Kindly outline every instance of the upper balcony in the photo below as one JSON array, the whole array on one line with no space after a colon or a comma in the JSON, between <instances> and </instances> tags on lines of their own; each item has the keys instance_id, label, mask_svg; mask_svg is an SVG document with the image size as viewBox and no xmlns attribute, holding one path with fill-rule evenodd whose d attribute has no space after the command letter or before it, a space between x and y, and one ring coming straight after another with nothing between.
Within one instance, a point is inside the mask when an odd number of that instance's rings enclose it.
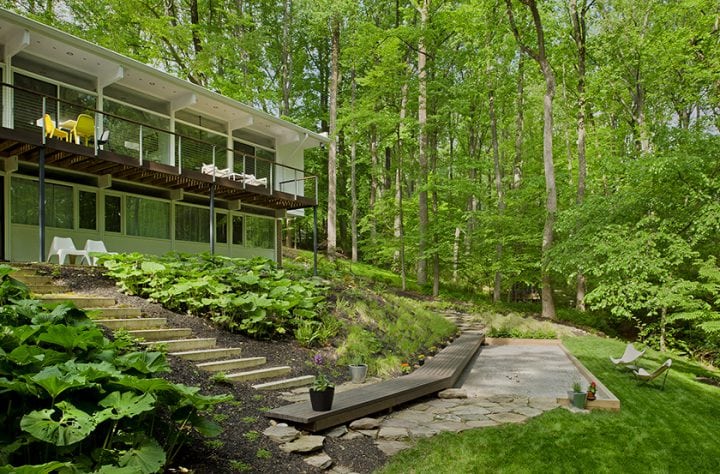
<instances>
[{"instance_id":1,"label":"upper balcony","mask_svg":"<svg viewBox=\"0 0 720 474\"><path fill-rule=\"evenodd\" d=\"M131 114L97 109L79 101L73 102L22 87L2 83L2 126L0 130L0 157L17 156L18 162L39 163L43 152L46 165L88 175L102 176L105 184L117 180L168 190L177 196L179 192L205 196L213 194L215 198L279 210L298 209L317 205L317 177L307 175L301 170L258 155L263 152L275 159L275 155L260 147L245 146L227 135L206 133L181 121L170 127L158 125L151 115L140 113ZM209 169L224 170L213 174ZM301 143L296 146L302 154ZM54 126L59 131L52 133Z\"/></svg>"}]
</instances>

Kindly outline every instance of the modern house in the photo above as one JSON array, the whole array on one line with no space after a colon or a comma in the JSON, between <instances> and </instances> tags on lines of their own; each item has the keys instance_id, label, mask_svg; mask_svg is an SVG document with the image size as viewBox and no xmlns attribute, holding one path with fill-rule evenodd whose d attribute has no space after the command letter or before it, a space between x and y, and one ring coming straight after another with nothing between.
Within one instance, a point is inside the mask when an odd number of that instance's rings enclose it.
<instances>
[{"instance_id":1,"label":"modern house","mask_svg":"<svg viewBox=\"0 0 720 474\"><path fill-rule=\"evenodd\" d=\"M2 80L0 142L0 215L1 231L0 259L15 261L37 261L45 258L53 236L71 237L80 249L87 239L104 241L109 251L160 254L171 251L192 253L210 251L226 256L279 258L281 220L288 212L317 206L317 178L304 174L304 150L327 143L327 138L300 127L106 49L5 10L0 10L0 52Z\"/></svg>"}]
</instances>

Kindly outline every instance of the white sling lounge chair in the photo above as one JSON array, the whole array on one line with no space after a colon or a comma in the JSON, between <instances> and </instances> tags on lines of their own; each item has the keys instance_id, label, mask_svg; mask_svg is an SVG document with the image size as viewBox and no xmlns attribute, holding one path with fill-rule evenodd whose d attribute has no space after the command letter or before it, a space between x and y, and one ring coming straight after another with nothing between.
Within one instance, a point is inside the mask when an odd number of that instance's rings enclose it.
<instances>
[{"instance_id":1,"label":"white sling lounge chair","mask_svg":"<svg viewBox=\"0 0 720 474\"><path fill-rule=\"evenodd\" d=\"M635 349L632 343L627 345L625 350L623 354L620 358L616 358L610 357L610 359L614 365L619 366L623 366L628 367L633 365L635 361L641 357L645 352L645 350L639 351Z\"/></svg>"},{"instance_id":2,"label":"white sling lounge chair","mask_svg":"<svg viewBox=\"0 0 720 474\"><path fill-rule=\"evenodd\" d=\"M80 264L84 260L88 263L90 263L88 252L85 250L78 250L75 246L72 238L66 237L56 237L53 238L48 254L47 261L49 262L53 256L57 256L59 264L64 264L67 256L74 256L76 259L76 263ZM76 257L81 257L78 261Z\"/></svg>"},{"instance_id":3,"label":"white sling lounge chair","mask_svg":"<svg viewBox=\"0 0 720 474\"><path fill-rule=\"evenodd\" d=\"M639 368L633 371L636 378L642 383L648 383L650 382L664 373L665 373L665 377L663 378L662 389L664 389L665 384L670 368L672 364L672 360L669 359L650 374L644 368Z\"/></svg>"}]
</instances>

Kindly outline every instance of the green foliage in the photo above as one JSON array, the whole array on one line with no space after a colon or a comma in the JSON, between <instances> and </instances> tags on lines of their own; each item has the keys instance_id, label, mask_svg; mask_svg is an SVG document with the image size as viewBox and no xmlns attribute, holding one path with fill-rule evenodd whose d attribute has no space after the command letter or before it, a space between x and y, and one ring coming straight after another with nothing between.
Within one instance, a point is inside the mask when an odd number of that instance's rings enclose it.
<instances>
[{"instance_id":1,"label":"green foliage","mask_svg":"<svg viewBox=\"0 0 720 474\"><path fill-rule=\"evenodd\" d=\"M107 255L102 260L108 275L116 279L120 288L130 294L137 294L159 302L170 310L189 313L205 317L231 331L241 332L256 338L271 338L294 332L299 341L307 345L325 342L335 334L336 329L329 320L320 318L323 308L322 286L315 279L291 279L271 261L261 258L251 259L236 259L205 254L197 255L169 254L162 257L153 257L136 254L119 255Z\"/></svg>"},{"instance_id":2,"label":"green foliage","mask_svg":"<svg viewBox=\"0 0 720 474\"><path fill-rule=\"evenodd\" d=\"M198 389L169 382L152 376L169 369L164 354L157 352L128 352L126 341L109 341L83 311L66 304L50 308L31 300L16 300L16 287L0 284L0 298L13 297L13 303L6 303L2 308L3 324L0 330L0 421L3 426L0 440L0 472L48 472L63 468L81 471L150 473L159 471L174 456L192 428L204 435L217 435L218 427L205 415L208 410L229 397L199 395ZM39 463L30 467L28 462Z\"/></svg>"},{"instance_id":3,"label":"green foliage","mask_svg":"<svg viewBox=\"0 0 720 474\"><path fill-rule=\"evenodd\" d=\"M412 359L414 355L424 352L427 348L438 344L454 334L456 330L455 326L436 313L425 309L421 302L383 292L382 293L358 286L350 291L344 291L342 298L338 300L336 309L338 318L342 318L346 324L347 336L337 349L338 364L346 365L362 359L368 366L369 373L384 375L398 372L402 361Z\"/></svg>"},{"instance_id":4,"label":"green foliage","mask_svg":"<svg viewBox=\"0 0 720 474\"><path fill-rule=\"evenodd\" d=\"M4 305L14 300L19 300L27 298L29 295L29 290L23 283L15 279L9 278L10 274L15 270L7 264L0 264L0 305Z\"/></svg>"}]
</instances>

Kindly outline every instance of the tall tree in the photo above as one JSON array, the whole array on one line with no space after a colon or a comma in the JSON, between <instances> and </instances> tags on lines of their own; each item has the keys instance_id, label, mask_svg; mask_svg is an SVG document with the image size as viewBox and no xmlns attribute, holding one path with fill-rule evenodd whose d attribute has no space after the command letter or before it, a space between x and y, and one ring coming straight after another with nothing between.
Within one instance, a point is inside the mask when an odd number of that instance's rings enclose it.
<instances>
[{"instance_id":1,"label":"tall tree","mask_svg":"<svg viewBox=\"0 0 720 474\"><path fill-rule=\"evenodd\" d=\"M543 103L543 158L546 193L546 212L542 244L543 259L542 272L542 316L548 318L555 318L555 308L551 275L548 265L549 252L553 246L554 225L557 209L557 195L553 157L553 101L555 93L556 81L554 73L550 65L546 52L543 27L539 11L535 0L520 0L530 11L536 37L536 48L534 49L522 40L513 12L512 0L506 0L507 12L512 32L520 48L528 55L536 61L543 75L545 82L545 91Z\"/></svg>"},{"instance_id":2,"label":"tall tree","mask_svg":"<svg viewBox=\"0 0 720 474\"><path fill-rule=\"evenodd\" d=\"M418 41L418 58L417 63L418 73L418 162L419 168L418 185L419 189L418 194L418 218L419 222L418 229L418 247L417 284L423 286L427 283L427 259L426 255L427 247L429 222L428 199L428 165L427 148L428 144L427 127L427 72L426 68L427 60L427 43L426 32L428 25L429 12L431 0L418 0L416 7L420 15L420 26L421 32Z\"/></svg>"}]
</instances>

